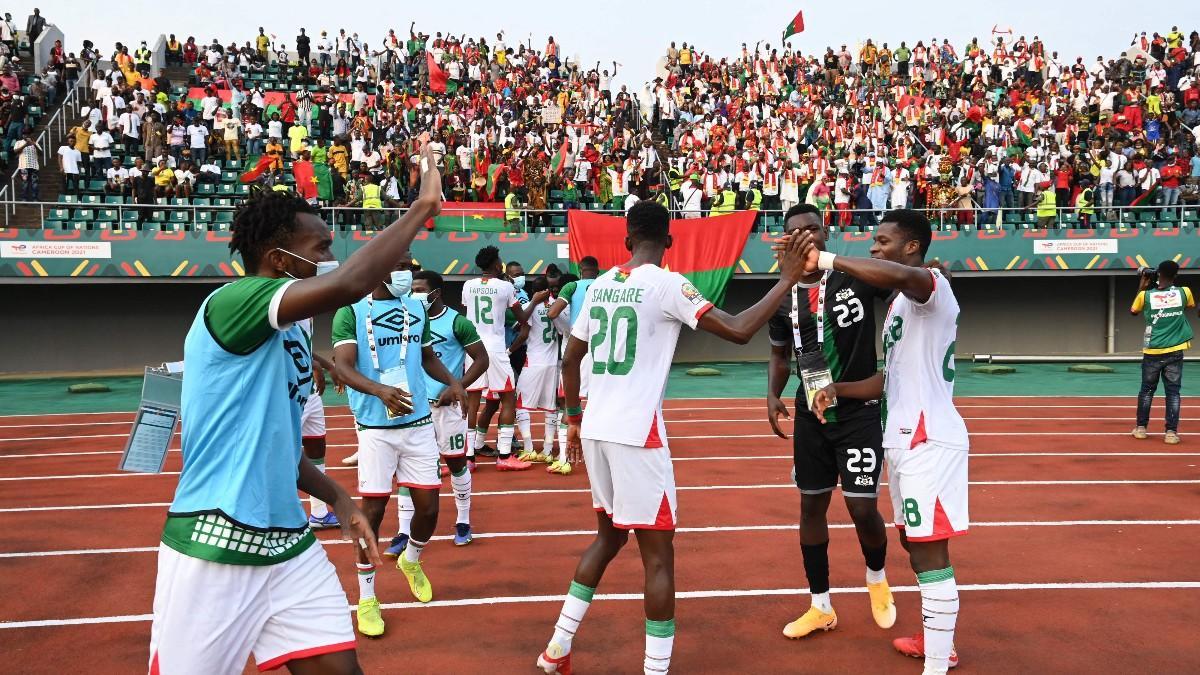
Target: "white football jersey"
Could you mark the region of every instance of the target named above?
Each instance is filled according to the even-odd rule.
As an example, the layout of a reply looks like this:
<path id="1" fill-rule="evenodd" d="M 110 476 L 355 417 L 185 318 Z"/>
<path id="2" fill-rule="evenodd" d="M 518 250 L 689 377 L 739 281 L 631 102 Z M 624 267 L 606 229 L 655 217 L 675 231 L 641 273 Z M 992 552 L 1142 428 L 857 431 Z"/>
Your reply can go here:
<path id="1" fill-rule="evenodd" d="M 558 358 L 559 331 L 554 322 L 548 317 L 549 305 L 546 301 L 535 306 L 528 321 L 530 327 L 528 337 L 525 344 L 527 348 L 526 364 L 531 366 L 556 365 Z"/>
<path id="2" fill-rule="evenodd" d="M 936 270 L 930 270 L 935 288 L 925 303 L 918 303 L 902 293 L 894 299 L 884 323 L 883 336 L 885 359 L 884 448 L 911 448 L 927 440 L 947 447 L 965 449 L 969 446 L 966 425 L 953 404 L 953 388 L 955 373 L 954 357 L 959 306 L 948 281 Z"/>
<path id="3" fill-rule="evenodd" d="M 600 276 L 588 290 L 579 317 L 572 329 L 572 336 L 587 343 L 592 359 L 587 405 L 581 428 L 581 438 L 641 447 L 667 447 L 667 436 L 661 411 L 665 388 L 681 325 L 695 328 L 701 316 L 713 307 L 685 277 L 649 263 L 632 269 L 614 268 Z"/>
<path id="4" fill-rule="evenodd" d="M 462 294 L 462 303 L 465 308 L 465 315 L 474 325 L 487 351 L 494 354 L 503 354 L 507 352 L 505 336 L 505 315 L 507 310 L 518 307 L 515 288 L 511 282 L 499 278 L 486 277 L 471 279 L 464 283 Z"/>

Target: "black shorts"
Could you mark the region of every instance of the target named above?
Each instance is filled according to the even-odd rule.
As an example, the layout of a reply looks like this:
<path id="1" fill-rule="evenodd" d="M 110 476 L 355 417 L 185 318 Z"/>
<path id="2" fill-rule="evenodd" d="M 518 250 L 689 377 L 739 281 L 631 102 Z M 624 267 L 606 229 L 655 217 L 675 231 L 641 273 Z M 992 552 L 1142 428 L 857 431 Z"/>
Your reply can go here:
<path id="1" fill-rule="evenodd" d="M 878 406 L 864 406 L 856 414 L 836 423 L 822 424 L 812 415 L 800 412 L 796 415 L 793 436 L 794 464 L 794 480 L 802 494 L 816 495 L 833 491 L 837 486 L 840 477 L 843 494 L 848 497 L 877 497 L 884 460 L 882 444 L 882 429 Z"/>

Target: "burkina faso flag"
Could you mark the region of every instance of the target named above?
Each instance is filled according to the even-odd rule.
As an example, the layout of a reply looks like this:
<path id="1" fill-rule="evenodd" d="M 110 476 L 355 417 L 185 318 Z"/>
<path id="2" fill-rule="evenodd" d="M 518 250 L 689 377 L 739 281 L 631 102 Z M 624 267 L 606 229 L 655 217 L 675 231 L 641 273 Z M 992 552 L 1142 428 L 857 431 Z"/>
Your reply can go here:
<path id="1" fill-rule="evenodd" d="M 721 216 L 691 219 L 673 219 L 669 225 L 673 243 L 664 256 L 663 268 L 686 276 L 706 299 L 719 307 L 722 303 L 726 289 L 749 236 L 756 213 L 752 211 L 741 211 Z M 625 248 L 626 218 L 604 215 L 586 211 L 572 210 L 568 214 L 569 258 L 575 271 L 582 257 L 593 256 L 598 260 L 601 271 L 623 264 L 629 260 L 630 252 Z"/>
<path id="2" fill-rule="evenodd" d="M 500 203 L 478 202 L 444 202 L 440 213 L 426 225 L 435 231 L 448 232 L 506 232 L 503 207 Z"/>
<path id="3" fill-rule="evenodd" d="M 795 34 L 803 32 L 805 28 L 803 16 L 803 12 L 799 11 L 793 19 L 785 27 L 783 31 L 783 39 L 785 40 Z"/>

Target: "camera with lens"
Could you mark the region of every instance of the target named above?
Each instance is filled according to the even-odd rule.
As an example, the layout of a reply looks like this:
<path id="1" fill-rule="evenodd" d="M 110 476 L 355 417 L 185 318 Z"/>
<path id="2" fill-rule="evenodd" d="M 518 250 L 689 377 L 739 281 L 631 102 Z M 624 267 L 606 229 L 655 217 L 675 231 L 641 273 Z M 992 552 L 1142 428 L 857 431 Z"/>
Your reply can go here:
<path id="1" fill-rule="evenodd" d="M 1158 273 L 1157 269 L 1146 267 L 1141 267 L 1138 271 L 1139 275 L 1148 279 L 1148 286 L 1156 286 L 1158 282 Z"/>

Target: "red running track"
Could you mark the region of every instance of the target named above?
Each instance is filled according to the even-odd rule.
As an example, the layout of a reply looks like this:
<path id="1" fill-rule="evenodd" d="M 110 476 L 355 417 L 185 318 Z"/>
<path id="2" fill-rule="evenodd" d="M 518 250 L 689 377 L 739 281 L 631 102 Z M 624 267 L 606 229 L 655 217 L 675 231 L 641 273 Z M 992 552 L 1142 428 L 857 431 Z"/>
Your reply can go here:
<path id="1" fill-rule="evenodd" d="M 1194 563 L 1200 516 L 1200 448 L 1129 439 L 1133 401 L 1128 398 L 987 398 L 959 399 L 972 434 L 972 535 L 954 540 L 951 550 L 963 593 L 957 643 L 965 672 L 1191 672 L 1196 653 L 1193 607 L 1200 601 L 1200 574 Z M 862 591 L 862 559 L 840 499 L 831 508 L 831 568 L 840 625 L 836 631 L 793 643 L 778 631 L 808 605 L 797 545 L 798 495 L 788 484 L 790 444 L 771 435 L 759 400 L 668 400 L 666 413 L 680 492 L 680 530 L 677 535 L 678 625 L 673 672 L 920 672 L 920 664 L 891 652 L 890 638 L 919 631 L 918 595 L 893 531 L 887 571 L 897 594 L 899 622 L 888 632 L 874 626 Z M 130 414 L 0 417 L 0 636 L 7 671 L 25 673 L 137 673 L 145 670 L 158 534 L 177 476 L 122 476 L 115 470 Z M 498 474 L 485 464 L 475 475 L 473 522 L 480 537 L 468 548 L 448 543 L 454 503 L 445 493 L 439 536 L 423 556 L 436 593 L 432 606 L 415 606 L 399 573 L 387 569 L 376 582 L 389 632 L 380 640 L 359 640 L 360 659 L 366 672 L 532 672 L 532 662 L 549 636 L 576 561 L 594 525 L 585 475 Z M 637 672 L 642 654 L 641 574 L 636 551 L 627 551 L 610 568 L 575 643 L 576 672 Z M 320 534 L 352 600 L 356 593 L 351 551 L 337 532 Z M 354 436 L 344 408 L 330 408 L 331 465 L 353 450 Z M 329 474 L 349 487 L 355 472 L 338 469 Z M 165 471 L 179 471 L 179 453 L 171 454 Z M 394 510 L 388 509 L 384 534 L 396 526 Z M 890 505 L 881 498 L 880 509 L 890 519 Z"/>

